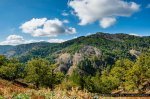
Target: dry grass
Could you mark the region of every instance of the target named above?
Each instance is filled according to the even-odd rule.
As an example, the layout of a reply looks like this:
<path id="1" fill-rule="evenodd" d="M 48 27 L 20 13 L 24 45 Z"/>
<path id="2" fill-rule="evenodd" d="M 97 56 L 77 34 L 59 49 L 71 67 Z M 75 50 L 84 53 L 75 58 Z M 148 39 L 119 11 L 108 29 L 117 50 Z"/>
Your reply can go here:
<path id="1" fill-rule="evenodd" d="M 3 96 L 4 98 L 11 99 L 19 94 L 24 94 L 30 97 L 32 98 L 30 99 L 92 99 L 92 95 L 86 91 L 81 91 L 76 88 L 73 89 L 69 91 L 65 90 L 61 90 L 58 88 L 53 91 L 52 91 L 49 89 L 42 89 L 38 90 L 26 88 L 24 88 L 18 85 L 19 86 L 12 84 L 13 83 L 5 80 L 0 80 L 0 96 Z"/>
<path id="2" fill-rule="evenodd" d="M 96 95 L 90 93 L 85 90 L 83 91 L 77 89 L 79 88 L 73 88 L 69 91 L 60 89 L 61 88 L 58 88 L 53 91 L 52 91 L 49 89 L 42 89 L 38 90 L 26 88 L 23 88 L 23 87 L 12 84 L 12 82 L 9 82 L 4 80 L 0 80 L 0 97 L 1 95 L 4 99 L 17 99 L 14 97 L 22 97 L 20 98 L 16 98 L 19 99 L 149 99 L 149 97 L 103 97 Z M 1 97 L 0 98 L 1 99 Z"/>
<path id="3" fill-rule="evenodd" d="M 13 83 L 5 80 L 0 80 L 0 94 L 1 96 L 5 96 L 5 98 L 11 98 L 13 94 L 16 94 L 23 93 L 27 90 L 29 89 L 25 88 L 11 84 Z"/>

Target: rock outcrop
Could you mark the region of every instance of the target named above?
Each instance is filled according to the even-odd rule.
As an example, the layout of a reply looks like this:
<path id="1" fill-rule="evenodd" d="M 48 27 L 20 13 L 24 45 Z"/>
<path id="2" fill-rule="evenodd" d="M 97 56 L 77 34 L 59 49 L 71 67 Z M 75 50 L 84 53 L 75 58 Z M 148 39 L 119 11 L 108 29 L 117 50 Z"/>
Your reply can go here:
<path id="1" fill-rule="evenodd" d="M 72 55 L 69 53 L 64 53 L 60 54 L 56 61 L 57 61 L 58 67 L 58 69 L 59 71 L 67 73 L 68 75 L 72 74 L 73 70 L 74 70 L 76 69 L 78 64 L 83 60 L 86 58 L 99 57 L 101 56 L 101 51 L 95 47 L 91 46 L 85 46 L 82 48 L 74 54 Z"/>
<path id="2" fill-rule="evenodd" d="M 129 51 L 131 55 L 135 56 L 137 58 L 139 55 L 140 57 L 141 52 L 137 51 L 132 49 L 132 50 Z"/>

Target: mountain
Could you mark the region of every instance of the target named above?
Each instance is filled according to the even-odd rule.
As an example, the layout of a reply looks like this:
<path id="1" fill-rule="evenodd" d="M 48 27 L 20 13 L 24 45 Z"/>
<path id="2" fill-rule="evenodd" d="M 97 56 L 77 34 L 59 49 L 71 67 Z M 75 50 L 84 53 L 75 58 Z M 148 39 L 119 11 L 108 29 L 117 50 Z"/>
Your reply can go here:
<path id="1" fill-rule="evenodd" d="M 5 53 L 13 48 L 13 46 L 7 45 L 0 45 L 0 54 L 4 54 Z"/>
<path id="2" fill-rule="evenodd" d="M 138 51 L 148 50 L 150 43 L 150 37 L 148 36 L 142 37 L 131 35 L 120 33 L 116 34 L 100 33 L 102 32 L 87 36 L 82 36 L 78 38 L 67 41 L 63 43 L 53 43 L 43 42 L 27 44 L 20 45 L 14 46 L 10 46 L 4 45 L 6 46 L 0 46 L 0 53 L 10 57 L 19 56 L 25 56 L 29 54 L 37 56 L 47 57 L 48 56 L 55 53 L 59 53 L 66 52 L 74 54 L 75 52 L 79 50 L 84 46 L 91 46 L 95 47 L 99 49 L 104 53 L 102 54 L 111 54 L 115 55 L 116 53 L 121 55 L 125 54 L 129 52 L 129 50 L 134 49 Z"/>
<path id="3" fill-rule="evenodd" d="M 41 42 L 28 44 L 24 44 L 15 46 L 0 46 L 0 52 L 4 55 L 0 55 L 0 78 L 15 81 L 16 79 L 19 84 L 28 86 L 28 84 L 33 84 L 35 88 L 42 87 L 49 88 L 47 87 L 53 88 L 52 84 L 53 85 L 59 85 L 64 89 L 70 90 L 73 87 L 77 87 L 81 89 L 85 89 L 89 91 L 89 92 L 98 93 L 149 93 L 150 75 L 149 76 L 150 65 L 149 67 L 150 61 L 150 36 L 143 36 L 143 37 L 131 35 L 120 33 L 116 34 L 102 33 L 98 33 L 88 36 L 84 36 L 61 43 L 55 43 Z M 4 57 L 5 54 L 8 58 Z"/>
<path id="4" fill-rule="evenodd" d="M 12 46 L 4 45 L 6 46 L 0 46 L 0 54 L 6 55 L 8 57 L 12 57 L 25 55 L 31 51 L 34 50 L 41 48 L 49 47 L 55 45 L 57 45 L 57 43 L 53 43 L 43 42 L 39 42 L 37 43 L 23 44 L 22 45 Z"/>
<path id="5" fill-rule="evenodd" d="M 41 57 L 41 58 L 45 58 L 53 63 L 57 63 L 59 65 L 58 66 L 57 70 L 62 71 L 69 74 L 77 67 L 74 66 L 80 65 L 85 63 L 85 60 L 94 66 L 89 69 L 94 70 L 98 69 L 96 68 L 102 69 L 106 66 L 114 64 L 114 62 L 118 59 L 123 58 L 127 58 L 131 60 L 135 60 L 138 56 L 141 53 L 149 50 L 150 48 L 150 36 L 141 37 L 137 36 L 120 33 L 116 34 L 102 33 L 100 32 L 95 34 L 87 36 L 82 36 L 78 38 L 74 39 L 61 43 L 53 43 L 43 42 L 27 44 L 20 45 L 14 46 L 0 46 L 0 54 L 4 54 L 8 57 L 14 57 L 18 58 L 21 62 L 26 62 L 32 58 Z M 85 72 L 89 73 L 88 69 L 89 67 L 85 68 L 84 69 L 84 74 Z M 82 73 L 82 69 L 78 71 Z M 82 65 L 81 68 L 83 68 Z"/>
<path id="6" fill-rule="evenodd" d="M 64 71 L 69 74 L 77 67 L 77 66 L 81 68 L 77 70 L 79 71 L 77 72 L 83 73 L 94 74 L 92 73 L 97 71 L 95 70 L 101 70 L 107 66 L 112 66 L 116 60 L 123 58 L 127 58 L 131 60 L 135 60 L 140 54 L 140 53 L 148 51 L 150 48 L 150 37 L 141 37 L 125 34 L 122 33 L 118 34 L 98 33 L 92 35 L 79 37 L 79 38 L 68 41 L 61 44 L 59 45 L 68 45 L 59 51 L 56 51 L 54 56 L 56 57 L 56 63 L 60 66 L 57 68 L 61 71 Z M 91 64 L 90 66 L 92 65 L 94 67 L 84 67 L 88 64 Z M 54 55 L 52 55 L 47 56 L 50 57 Z"/>

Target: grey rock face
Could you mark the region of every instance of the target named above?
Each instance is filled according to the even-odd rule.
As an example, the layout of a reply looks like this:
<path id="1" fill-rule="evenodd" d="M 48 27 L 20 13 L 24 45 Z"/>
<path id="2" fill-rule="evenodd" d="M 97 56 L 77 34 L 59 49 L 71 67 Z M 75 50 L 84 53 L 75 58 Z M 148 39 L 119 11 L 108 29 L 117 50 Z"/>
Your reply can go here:
<path id="1" fill-rule="evenodd" d="M 132 49 L 132 50 L 129 51 L 131 55 L 136 56 L 136 57 L 140 56 L 141 52 L 137 51 Z"/>
<path id="2" fill-rule="evenodd" d="M 69 54 L 71 53 L 66 53 L 60 54 L 57 60 L 57 64 L 59 65 L 58 70 L 60 71 L 64 71 L 69 75 L 76 69 L 78 64 L 83 60 L 86 58 L 90 58 L 94 56 L 99 57 L 101 56 L 101 51 L 95 47 L 91 46 L 85 46 L 82 48 L 77 52 L 73 55 Z"/>
<path id="3" fill-rule="evenodd" d="M 71 65 L 72 67 L 72 58 L 70 54 L 68 53 L 64 53 L 60 55 L 57 60 L 56 59 L 58 66 L 59 64 L 58 70 L 63 72 L 67 72 L 67 71 L 70 67 Z"/>

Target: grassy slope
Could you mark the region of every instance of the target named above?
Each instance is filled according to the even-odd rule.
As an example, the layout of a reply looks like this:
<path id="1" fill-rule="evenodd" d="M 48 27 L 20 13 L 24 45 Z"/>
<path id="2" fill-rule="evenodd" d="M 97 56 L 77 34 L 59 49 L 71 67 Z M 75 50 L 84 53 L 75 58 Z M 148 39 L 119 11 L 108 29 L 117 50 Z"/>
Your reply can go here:
<path id="1" fill-rule="evenodd" d="M 49 90 L 50 89 L 45 89 L 37 90 L 29 88 L 24 88 L 21 86 L 5 80 L 0 79 L 0 99 L 30 99 L 28 98 L 33 99 L 61 99 L 59 98 L 64 99 L 74 99 L 72 98 L 79 99 L 93 99 L 94 97 L 98 97 L 95 99 L 111 99 L 109 98 L 114 99 L 149 99 L 149 97 L 105 97 L 99 96 L 95 94 L 89 93 L 85 90 L 85 91 L 78 90 L 77 88 L 72 88 L 72 90 L 71 91 L 63 90 L 59 88 L 58 88 L 53 91 Z"/>

